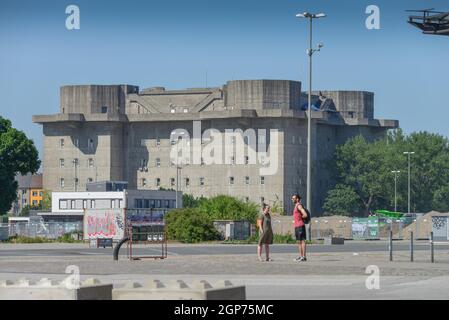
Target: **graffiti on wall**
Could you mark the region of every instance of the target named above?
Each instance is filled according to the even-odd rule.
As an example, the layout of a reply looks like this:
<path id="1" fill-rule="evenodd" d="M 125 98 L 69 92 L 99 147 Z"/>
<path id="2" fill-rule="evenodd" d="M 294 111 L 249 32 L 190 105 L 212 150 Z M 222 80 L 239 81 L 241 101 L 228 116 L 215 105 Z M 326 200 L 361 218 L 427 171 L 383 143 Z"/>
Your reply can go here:
<path id="1" fill-rule="evenodd" d="M 97 210 L 95 211 L 90 211 L 86 213 L 85 228 L 85 237 L 90 238 L 110 238 L 119 239 L 123 237 L 124 231 L 123 211 L 119 210 Z"/>

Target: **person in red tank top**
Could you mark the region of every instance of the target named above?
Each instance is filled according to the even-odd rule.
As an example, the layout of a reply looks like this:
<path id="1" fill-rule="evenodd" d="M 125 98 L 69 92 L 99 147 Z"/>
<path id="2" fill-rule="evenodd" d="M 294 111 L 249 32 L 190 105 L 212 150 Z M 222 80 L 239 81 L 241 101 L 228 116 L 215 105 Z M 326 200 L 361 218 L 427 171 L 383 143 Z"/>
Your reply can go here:
<path id="1" fill-rule="evenodd" d="M 298 243 L 299 257 L 294 260 L 296 261 L 306 261 L 306 231 L 305 224 L 303 219 L 307 217 L 307 213 L 301 203 L 301 196 L 297 194 L 292 196 L 292 201 L 294 204 L 293 214 L 294 220 L 295 233 L 295 237 Z"/>

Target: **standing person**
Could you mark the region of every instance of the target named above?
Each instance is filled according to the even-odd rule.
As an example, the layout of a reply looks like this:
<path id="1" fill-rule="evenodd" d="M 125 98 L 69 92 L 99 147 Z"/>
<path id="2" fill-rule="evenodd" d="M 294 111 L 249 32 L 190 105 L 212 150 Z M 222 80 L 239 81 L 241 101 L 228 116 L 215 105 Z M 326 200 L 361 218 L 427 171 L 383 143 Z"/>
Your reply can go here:
<path id="1" fill-rule="evenodd" d="M 299 257 L 294 260 L 296 261 L 307 261 L 306 254 L 306 229 L 304 220 L 307 218 L 307 213 L 304 208 L 301 202 L 301 196 L 298 194 L 294 194 L 292 197 L 292 202 L 294 203 L 294 207 L 293 214 L 294 218 L 295 236 L 298 243 Z"/>
<path id="2" fill-rule="evenodd" d="M 265 245 L 266 261 L 272 261 L 269 256 L 269 245 L 273 243 L 273 232 L 271 224 L 270 208 L 267 204 L 263 204 L 263 213 L 260 215 L 258 223 L 260 233 L 260 237 L 259 239 L 257 252 L 259 261 L 263 261 L 262 256 L 262 245 Z"/>

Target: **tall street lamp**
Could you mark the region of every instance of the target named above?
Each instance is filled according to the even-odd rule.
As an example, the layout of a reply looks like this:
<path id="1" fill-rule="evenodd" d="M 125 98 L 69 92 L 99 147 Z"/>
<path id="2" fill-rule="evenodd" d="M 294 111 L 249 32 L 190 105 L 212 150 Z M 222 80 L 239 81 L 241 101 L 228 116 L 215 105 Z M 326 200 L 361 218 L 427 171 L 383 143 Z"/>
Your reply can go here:
<path id="1" fill-rule="evenodd" d="M 178 199 L 179 185 L 179 176 L 183 173 L 179 171 L 182 171 L 182 160 L 181 163 L 181 167 L 179 164 L 179 135 L 184 136 L 184 132 L 180 131 L 181 132 L 177 132 L 176 130 L 172 132 L 178 137 L 178 138 L 176 142 L 176 189 L 175 196 L 176 198 L 175 203 L 176 208 L 179 208 Z"/>
<path id="2" fill-rule="evenodd" d="M 410 156 L 416 153 L 414 152 L 403 152 L 403 154 L 408 156 L 408 212 L 410 215 L 411 211 L 410 205 L 411 201 L 410 183 L 411 169 L 411 165 Z"/>
<path id="3" fill-rule="evenodd" d="M 398 170 L 394 170 L 390 172 L 394 174 L 395 190 L 394 202 L 395 204 L 394 211 L 397 212 L 397 182 L 398 174 L 401 172 Z"/>
<path id="4" fill-rule="evenodd" d="M 312 57 L 315 52 L 319 51 L 324 46 L 321 44 L 319 44 L 317 49 L 312 49 L 312 31 L 313 19 L 323 18 L 327 16 L 323 13 L 314 14 L 307 12 L 299 13 L 295 17 L 301 18 L 305 18 L 309 20 L 309 49 L 307 49 L 307 54 L 309 57 L 309 83 L 308 106 L 308 111 L 307 115 L 308 119 L 307 159 L 307 200 L 306 204 L 310 212 L 312 212 L 312 201 L 311 182 L 311 178 L 312 173 L 311 168 L 311 138 L 312 132 L 311 128 L 312 124 L 311 118 L 312 118 L 311 102 L 312 96 Z M 311 238 L 311 223 L 309 223 L 308 231 L 308 235 L 309 241 Z"/>

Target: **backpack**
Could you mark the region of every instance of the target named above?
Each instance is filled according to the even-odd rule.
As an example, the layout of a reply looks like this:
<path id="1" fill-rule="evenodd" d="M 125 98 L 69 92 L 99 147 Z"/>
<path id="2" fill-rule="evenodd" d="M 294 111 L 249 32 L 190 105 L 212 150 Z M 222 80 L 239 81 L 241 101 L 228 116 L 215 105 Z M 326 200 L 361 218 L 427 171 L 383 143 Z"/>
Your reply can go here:
<path id="1" fill-rule="evenodd" d="M 303 218 L 303 220 L 305 224 L 309 224 L 311 219 L 311 215 L 309 210 L 305 207 L 304 208 L 305 212 L 307 213 L 307 217 L 305 218 Z"/>
<path id="2" fill-rule="evenodd" d="M 311 219 L 311 215 L 309 210 L 305 207 L 302 204 L 302 206 L 305 211 L 307 215 L 307 217 L 306 218 L 302 218 L 304 223 L 307 224 L 309 224 Z"/>

